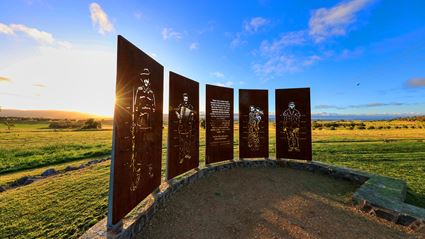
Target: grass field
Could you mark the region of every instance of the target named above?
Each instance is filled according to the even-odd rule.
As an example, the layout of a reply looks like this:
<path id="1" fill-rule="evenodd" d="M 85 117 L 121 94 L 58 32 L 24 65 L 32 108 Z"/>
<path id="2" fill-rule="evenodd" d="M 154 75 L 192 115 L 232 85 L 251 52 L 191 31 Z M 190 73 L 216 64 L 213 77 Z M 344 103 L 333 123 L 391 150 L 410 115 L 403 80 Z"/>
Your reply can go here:
<path id="1" fill-rule="evenodd" d="M 109 161 L 78 170 L 40 180 L 32 184 L 0 193 L 0 238 L 76 238 L 99 219 L 106 216 L 109 167 Z M 425 126 L 423 122 L 385 121 L 383 122 L 365 122 L 365 129 L 351 129 L 342 126 L 333 128 L 327 127 L 313 129 L 313 159 L 324 162 L 402 179 L 408 183 L 407 202 L 425 208 Z M 9 133 L 4 126 L 0 126 L 0 185 L 10 182 L 24 176 L 39 174 L 48 168 L 62 169 L 68 165 L 78 165 L 87 161 L 87 157 L 109 155 L 111 148 L 111 131 L 73 131 L 67 130 L 55 131 L 47 129 L 47 124 L 40 123 L 32 124 L 16 124 Z M 274 158 L 275 146 L 275 125 L 270 122 L 270 156 Z M 200 131 L 200 165 L 204 165 L 205 143 L 205 130 Z M 238 158 L 238 124 L 235 126 L 235 158 Z M 165 148 L 163 152 L 163 173 L 165 173 Z M 391 126 L 391 129 L 377 129 L 384 126 Z M 165 127 L 163 143 L 165 147 L 166 131 Z M 375 129 L 366 129 L 373 125 Z"/>

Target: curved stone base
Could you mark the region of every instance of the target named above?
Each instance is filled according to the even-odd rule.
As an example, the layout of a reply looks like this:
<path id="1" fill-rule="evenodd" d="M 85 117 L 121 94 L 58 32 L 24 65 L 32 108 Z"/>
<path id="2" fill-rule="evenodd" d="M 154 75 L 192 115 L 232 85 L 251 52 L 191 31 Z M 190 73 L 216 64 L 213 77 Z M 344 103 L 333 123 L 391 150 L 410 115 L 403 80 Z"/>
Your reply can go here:
<path id="1" fill-rule="evenodd" d="M 287 159 L 279 160 L 244 160 L 223 162 L 207 166 L 201 169 L 193 170 L 170 181 L 162 183 L 158 191 L 153 193 L 143 201 L 131 212 L 123 219 L 121 224 L 114 228 L 107 230 L 106 219 L 104 219 L 87 231 L 81 238 L 131 238 L 140 233 L 159 208 L 164 201 L 185 186 L 205 176 L 216 172 L 228 170 L 234 168 L 279 167 L 286 167 L 320 173 L 339 179 L 348 180 L 359 184 L 359 189 L 353 194 L 353 204 L 358 208 L 366 212 L 404 226 L 407 226 L 414 230 L 421 230 L 425 229 L 425 209 L 417 207 L 404 203 L 406 191 L 406 183 L 401 180 L 380 176 L 344 168 L 329 165 L 318 162 L 289 160 Z"/>

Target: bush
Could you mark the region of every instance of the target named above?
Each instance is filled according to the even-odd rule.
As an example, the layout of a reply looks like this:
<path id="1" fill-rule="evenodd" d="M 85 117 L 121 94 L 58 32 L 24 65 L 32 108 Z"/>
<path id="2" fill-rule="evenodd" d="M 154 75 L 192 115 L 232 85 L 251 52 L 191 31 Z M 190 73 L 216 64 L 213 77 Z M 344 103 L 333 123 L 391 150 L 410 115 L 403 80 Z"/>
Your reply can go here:
<path id="1" fill-rule="evenodd" d="M 376 128 L 374 126 L 370 126 L 366 129 L 371 130 Z"/>
<path id="2" fill-rule="evenodd" d="M 88 119 L 84 124 L 84 126 L 80 129 L 101 129 L 102 125 L 101 121 L 97 121 L 93 119 Z"/>
<path id="3" fill-rule="evenodd" d="M 408 129 L 408 126 L 407 125 L 403 125 L 403 128 Z"/>
<path id="4" fill-rule="evenodd" d="M 336 130 L 336 129 L 333 125 L 332 127 L 331 125 L 330 130 Z"/>
<path id="5" fill-rule="evenodd" d="M 206 127 L 206 123 L 205 119 L 202 118 L 200 124 L 200 125 L 204 130 Z"/>
<path id="6" fill-rule="evenodd" d="M 363 130 L 367 128 L 364 126 L 359 126 L 358 125 L 357 129 Z"/>
<path id="7" fill-rule="evenodd" d="M 62 120 L 58 120 L 60 121 L 54 121 L 49 124 L 48 128 L 53 129 L 72 129 L 79 128 L 83 126 L 83 123 L 80 121 Z"/>
<path id="8" fill-rule="evenodd" d="M 383 129 L 384 127 L 383 126 L 379 126 L 378 129 Z"/>

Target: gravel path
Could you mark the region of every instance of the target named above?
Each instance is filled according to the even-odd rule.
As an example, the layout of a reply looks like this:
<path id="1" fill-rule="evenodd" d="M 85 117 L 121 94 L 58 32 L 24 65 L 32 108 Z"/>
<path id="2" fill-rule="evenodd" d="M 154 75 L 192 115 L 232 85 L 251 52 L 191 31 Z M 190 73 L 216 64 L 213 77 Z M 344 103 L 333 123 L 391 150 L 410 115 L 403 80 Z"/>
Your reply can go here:
<path id="1" fill-rule="evenodd" d="M 401 227 L 357 211 L 351 207 L 351 196 L 357 186 L 345 181 L 340 181 L 324 176 L 307 172 L 284 168 L 270 169 L 236 169 L 218 173 L 201 179 L 193 184 L 186 187 L 169 199 L 153 218 L 139 238 L 292 238 L 296 239 L 313 238 L 328 238 L 351 239 L 372 238 L 376 239 L 403 238 L 425 238 L 424 235 L 414 234 Z"/>

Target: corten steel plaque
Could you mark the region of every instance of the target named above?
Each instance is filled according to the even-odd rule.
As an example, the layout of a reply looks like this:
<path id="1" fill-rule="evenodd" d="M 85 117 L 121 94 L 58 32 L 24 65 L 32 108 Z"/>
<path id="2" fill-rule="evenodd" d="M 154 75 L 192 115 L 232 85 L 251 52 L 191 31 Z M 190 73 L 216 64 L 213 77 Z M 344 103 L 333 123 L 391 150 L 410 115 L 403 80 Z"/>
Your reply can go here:
<path id="1" fill-rule="evenodd" d="M 162 131 L 163 97 L 163 66 L 121 36 L 118 36 L 117 76 L 116 85 L 116 99 L 114 117 L 113 158 L 112 163 L 110 189 L 110 203 L 108 215 L 108 225 L 115 224 L 121 219 L 141 201 L 161 184 Z"/>
<path id="2" fill-rule="evenodd" d="M 198 167 L 199 163 L 199 83 L 177 74 L 173 72 L 170 72 L 169 79 L 169 103 L 168 140 L 167 163 L 167 179 L 170 179 L 185 172 Z"/>
<path id="3" fill-rule="evenodd" d="M 310 88 L 296 88 L 294 89 L 276 89 L 275 95 L 276 99 L 275 108 L 276 116 L 276 158 L 282 158 L 312 160 L 312 149 L 311 126 L 310 97 Z"/>
<path id="4" fill-rule="evenodd" d="M 239 89 L 239 123 L 240 121 L 239 130 L 239 158 L 268 158 L 269 154 L 268 147 L 269 142 L 268 133 L 268 90 L 245 90 Z"/>
<path id="5" fill-rule="evenodd" d="M 231 88 L 222 87 L 210 85 L 206 85 L 206 164 L 228 160 L 232 160 L 233 158 L 234 117 L 233 118 L 234 100 L 233 98 L 234 90 Z"/>

